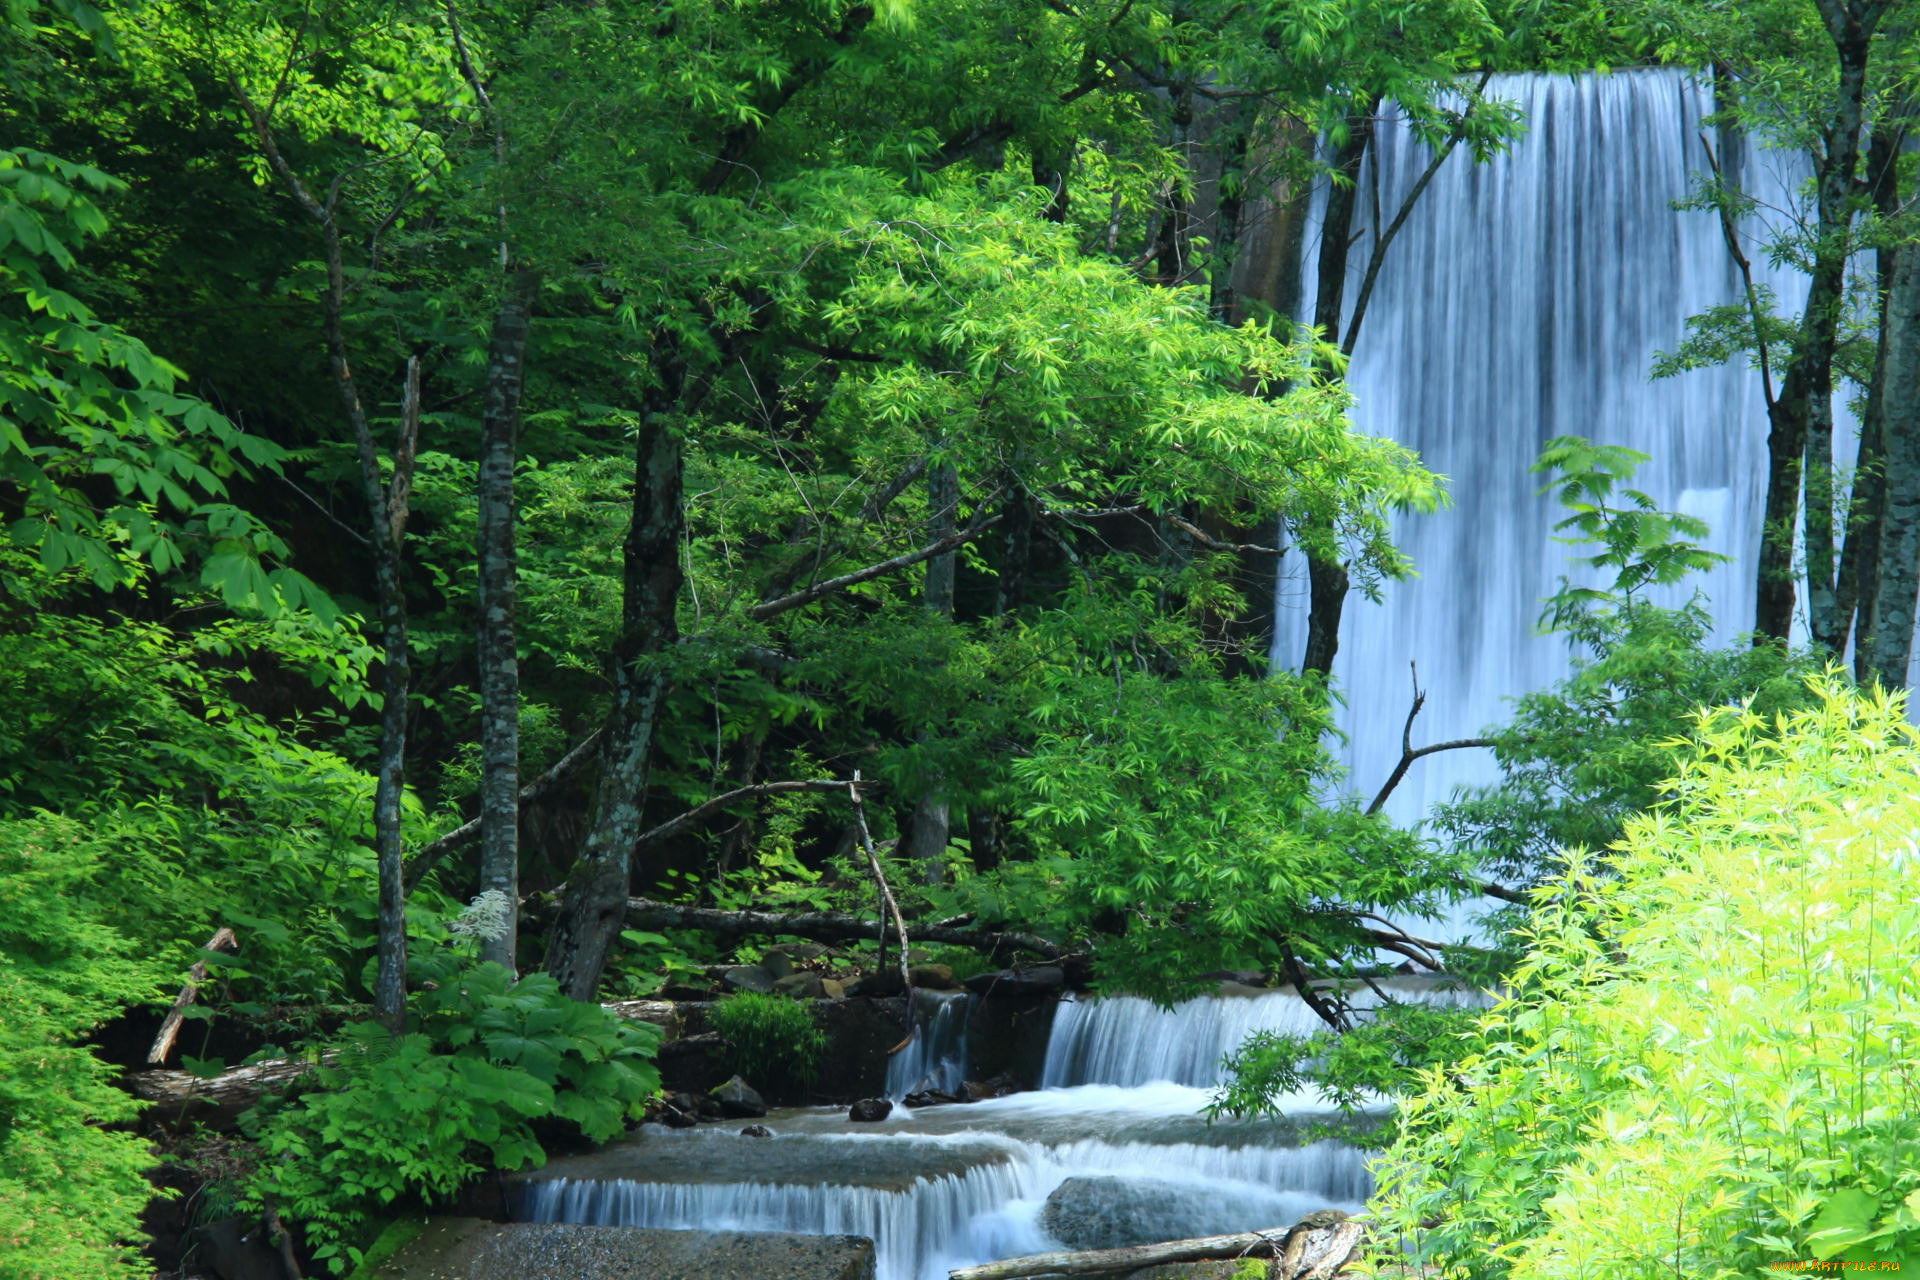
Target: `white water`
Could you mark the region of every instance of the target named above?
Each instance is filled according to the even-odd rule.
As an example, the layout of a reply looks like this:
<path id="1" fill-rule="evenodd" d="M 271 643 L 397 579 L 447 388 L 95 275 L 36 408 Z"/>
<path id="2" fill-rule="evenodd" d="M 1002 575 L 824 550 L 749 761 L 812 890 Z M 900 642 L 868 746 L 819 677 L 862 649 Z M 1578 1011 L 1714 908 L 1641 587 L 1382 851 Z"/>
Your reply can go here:
<path id="1" fill-rule="evenodd" d="M 1646 378 L 1653 354 L 1680 342 L 1685 316 L 1736 297 L 1724 247 L 1711 215 L 1672 211 L 1701 163 L 1699 118 L 1709 109 L 1706 89 L 1678 72 L 1638 71 L 1603 77 L 1500 77 L 1493 92 L 1522 102 L 1531 130 L 1509 155 L 1479 167 L 1459 153 L 1443 168 L 1389 253 L 1350 373 L 1360 428 L 1406 441 L 1452 483 L 1454 510 L 1399 522 L 1398 536 L 1423 576 L 1387 587 L 1384 606 L 1349 601 L 1338 662 L 1356 788 L 1371 791 L 1397 757 L 1413 659 L 1429 696 L 1416 742 L 1470 735 L 1505 716 L 1507 699 L 1560 677 L 1568 657 L 1559 641 L 1532 634 L 1540 598 L 1553 592 L 1569 552 L 1551 539 L 1558 512 L 1526 470 L 1546 439 L 1572 433 L 1654 455 L 1634 486 L 1713 523 L 1712 545 L 1737 563 L 1699 580 L 1726 635 L 1749 624 L 1764 422 L 1755 379 L 1742 369 L 1703 371 L 1655 385 Z M 1333 1144 L 1287 1148 L 1280 1126 L 1204 1125 L 1195 1118 L 1223 1056 L 1251 1030 L 1311 1031 L 1318 1025 L 1292 995 L 1195 1001 L 1166 1012 L 1139 1001 L 1068 1002 L 1058 1012 L 1041 1091 L 991 1102 L 905 1111 L 855 1134 L 837 1112 L 770 1118 L 775 1137 L 753 1140 L 714 1130 L 656 1134 L 598 1160 L 594 1177 L 532 1184 L 524 1208 L 532 1219 L 866 1233 L 877 1239 L 881 1280 L 939 1280 L 950 1267 L 1054 1247 L 1039 1220 L 1045 1197 L 1072 1175 L 1171 1180 L 1244 1227 L 1280 1226 L 1307 1209 L 1358 1204 L 1370 1186 L 1359 1154 Z M 1486 761 L 1458 751 L 1422 760 L 1394 798 L 1397 817 L 1415 818 L 1459 783 L 1487 777 Z M 1378 182 L 1388 218 L 1425 161 L 1402 129 L 1383 128 Z M 929 1029 L 888 1084 L 901 1094 L 963 1058 Z M 1297 579 L 1280 600 L 1276 662 L 1295 666 L 1304 628 L 1305 584 Z M 1778 158 L 1754 152 L 1741 160 L 1753 180 Z M 1785 278 L 1774 283 L 1788 306 L 1796 288 Z M 1297 1097 L 1290 1110 L 1310 1113 L 1320 1102 Z"/>
<path id="2" fill-rule="evenodd" d="M 1529 130 L 1506 155 L 1477 166 L 1462 148 L 1445 162 L 1389 250 L 1348 370 L 1358 429 L 1412 445 L 1430 469 L 1450 479 L 1452 509 L 1396 521 L 1396 537 L 1421 576 L 1386 586 L 1380 606 L 1354 592 L 1344 613 L 1335 677 L 1346 700 L 1344 757 L 1357 791 L 1371 795 L 1398 760 L 1413 661 L 1428 695 L 1414 743 L 1472 736 L 1509 715 L 1509 700 L 1564 676 L 1569 658 L 1562 640 L 1533 634 L 1542 598 L 1553 593 L 1577 550 L 1554 541 L 1552 525 L 1564 514 L 1527 470 L 1546 440 L 1571 434 L 1653 455 L 1632 486 L 1711 523 L 1709 546 L 1734 560 L 1665 598 L 1675 604 L 1696 586 L 1707 598 L 1723 639 L 1751 627 L 1767 423 L 1757 375 L 1737 365 L 1650 382 L 1653 355 L 1679 345 L 1687 316 L 1740 297 L 1716 216 L 1672 210 L 1705 166 L 1701 134 L 1721 153 L 1723 141 L 1699 122 L 1712 109 L 1709 87 L 1675 70 L 1634 70 L 1599 76 L 1495 76 L 1488 92 L 1521 104 Z M 1423 758 L 1399 786 L 1389 812 L 1410 822 L 1462 783 L 1488 781 L 1493 769 L 1484 752 L 1461 750 Z M 1377 174 L 1383 218 L 1391 219 L 1429 156 L 1398 123 L 1381 128 Z M 1799 165 L 1789 156 L 1735 145 L 1723 158 L 1742 164 L 1747 185 L 1771 205 L 1789 205 Z M 1303 564 L 1283 570 L 1274 662 L 1297 667 L 1308 607 Z M 1769 276 L 1762 249 L 1749 242 L 1748 255 L 1788 308 L 1805 287 L 1790 274 Z M 1351 311 L 1372 233 L 1357 242 L 1346 298 Z M 1362 211 L 1377 175 L 1361 175 Z M 1310 277 L 1318 232 L 1306 247 Z"/>
<path id="3" fill-rule="evenodd" d="M 1234 1047 L 1234 1030 L 1298 1026 L 1303 1004 L 1289 992 L 1195 1000 L 1166 1012 L 1134 999 L 1066 1002 L 1050 1039 L 1050 1057 L 1072 1062 L 1079 1081 L 976 1104 L 896 1109 L 880 1124 L 852 1127 L 841 1110 L 822 1109 L 771 1116 L 772 1138 L 748 1138 L 717 1128 L 675 1132 L 648 1127 L 641 1139 L 589 1157 L 591 1176 L 569 1176 L 574 1166 L 556 1161 L 553 1176 L 527 1184 L 520 1209 L 523 1219 L 717 1230 L 766 1230 L 871 1236 L 876 1242 L 879 1280 L 942 1280 L 950 1268 L 1063 1247 L 1041 1225 L 1046 1198 L 1071 1177 L 1117 1178 L 1134 1184 L 1178 1183 L 1177 1194 L 1148 1197 L 1148 1206 L 1130 1216 L 1164 1238 L 1284 1225 L 1322 1207 L 1357 1211 L 1372 1187 L 1362 1153 L 1341 1143 L 1288 1144 L 1286 1127 L 1270 1122 L 1205 1122 L 1200 1115 L 1210 1090 L 1151 1071 L 1150 1062 L 1165 1062 L 1166 1071 L 1200 1075 L 1170 1049 L 1194 1027 L 1214 1028 L 1211 1045 Z M 1289 1114 L 1326 1114 L 1326 1103 L 1313 1095 L 1284 1099 Z M 1130 1041 L 1146 1048 L 1133 1058 L 1112 1048 Z"/>
<path id="4" fill-rule="evenodd" d="M 932 1090 L 956 1094 L 967 1077 L 966 1026 L 974 998 L 966 993 L 916 992 L 914 998 L 933 1004 L 930 1013 L 923 1010 L 911 1044 L 888 1060 L 886 1096 L 897 1101 L 911 1093 Z"/>

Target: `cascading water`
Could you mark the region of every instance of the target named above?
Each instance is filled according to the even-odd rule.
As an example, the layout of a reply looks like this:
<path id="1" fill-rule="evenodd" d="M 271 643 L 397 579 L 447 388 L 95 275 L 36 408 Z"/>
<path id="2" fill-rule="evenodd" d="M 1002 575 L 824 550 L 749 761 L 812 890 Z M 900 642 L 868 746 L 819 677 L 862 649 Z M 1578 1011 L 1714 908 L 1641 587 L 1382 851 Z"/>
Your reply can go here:
<path id="1" fill-rule="evenodd" d="M 1376 787 L 1397 757 L 1413 659 L 1430 694 L 1421 737 L 1456 737 L 1502 718 L 1505 699 L 1550 682 L 1566 669 L 1562 645 L 1531 634 L 1539 599 L 1553 591 L 1567 558 L 1550 533 L 1557 513 L 1526 471 L 1544 441 L 1566 433 L 1637 448 L 1654 457 L 1636 485 L 1714 525 L 1711 546 L 1741 562 L 1699 581 L 1725 634 L 1749 617 L 1764 416 L 1752 380 L 1739 369 L 1701 371 L 1650 387 L 1651 356 L 1680 342 L 1686 317 L 1736 295 L 1714 217 L 1672 210 L 1705 157 L 1698 141 L 1708 90 L 1681 72 L 1633 71 L 1600 77 L 1496 77 L 1491 91 L 1522 104 L 1530 129 L 1509 154 L 1479 166 L 1458 154 L 1442 168 L 1390 251 L 1349 373 L 1361 429 L 1402 439 L 1452 482 L 1455 510 L 1401 521 L 1398 535 L 1423 577 L 1387 588 L 1384 606 L 1349 606 L 1336 671 L 1347 699 L 1348 759 L 1360 788 Z M 1198 1116 L 1224 1056 L 1254 1030 L 1305 1032 L 1319 1026 L 1294 995 L 1207 998 L 1164 1011 L 1130 999 L 1065 1003 L 1057 1012 L 1041 1091 L 976 1104 L 904 1109 L 855 1133 L 840 1111 L 770 1116 L 771 1138 L 658 1129 L 580 1162 L 559 1161 L 525 1189 L 523 1211 L 531 1219 L 872 1234 L 883 1280 L 940 1280 L 948 1268 L 1057 1246 L 1041 1210 L 1068 1180 L 1178 1186 L 1148 1211 L 1156 1231 L 1281 1225 L 1309 1208 L 1357 1205 L 1370 1190 L 1362 1156 L 1341 1144 L 1293 1145 L 1297 1123 L 1205 1122 Z M 964 1060 L 965 1003 L 956 1000 L 934 1011 L 888 1085 L 898 1095 Z M 1485 777 L 1485 762 L 1458 751 L 1424 759 L 1395 796 L 1398 816 L 1416 817 L 1457 783 Z M 1387 217 L 1426 162 L 1403 128 L 1382 126 L 1376 181 Z M 1294 665 L 1305 620 L 1303 583 L 1280 600 L 1277 662 Z M 1776 156 L 1745 154 L 1749 190 Z M 1323 1106 L 1300 1096 L 1286 1108 L 1294 1120 Z M 1790 306 L 1795 283 L 1770 282 Z M 1427 1000 L 1466 998 L 1430 989 Z"/>
<path id="2" fill-rule="evenodd" d="M 1702 78 L 1677 70 L 1637 70 L 1575 77 L 1520 74 L 1493 77 L 1487 93 L 1520 104 L 1528 129 L 1506 155 L 1476 165 L 1462 148 L 1442 165 L 1388 251 L 1348 371 L 1357 429 L 1402 441 L 1451 484 L 1452 509 L 1398 520 L 1395 535 L 1421 576 L 1386 586 L 1378 607 L 1355 595 L 1345 610 L 1335 674 L 1346 701 L 1344 760 L 1359 791 L 1377 789 L 1398 759 L 1414 661 L 1428 697 L 1415 742 L 1469 736 L 1508 716 L 1508 699 L 1549 684 L 1568 670 L 1564 642 L 1533 634 L 1541 599 L 1555 590 L 1575 550 L 1555 541 L 1552 526 L 1563 514 L 1527 469 L 1547 440 L 1566 434 L 1634 448 L 1653 457 L 1633 482 L 1663 505 L 1703 517 L 1712 527 L 1708 545 L 1734 561 L 1679 588 L 1704 592 L 1723 638 L 1751 625 L 1767 422 L 1757 377 L 1738 364 L 1651 382 L 1653 356 L 1681 344 L 1687 317 L 1741 297 L 1716 215 L 1675 209 L 1705 168 L 1704 137 L 1766 205 L 1788 209 L 1799 169 L 1793 157 L 1722 141 L 1700 122 L 1713 108 Z M 1382 122 L 1374 164 L 1360 176 L 1363 211 L 1374 203 L 1390 221 L 1431 157 L 1401 122 Z M 1487 781 L 1492 769 L 1483 752 L 1453 751 L 1422 759 L 1395 792 L 1390 813 L 1415 819 L 1460 783 Z M 1304 563 L 1285 569 L 1277 618 L 1276 666 L 1298 665 L 1307 611 Z M 1788 272 L 1769 279 L 1762 251 L 1747 245 L 1761 277 L 1790 309 L 1805 286 Z M 1372 231 L 1358 241 L 1345 297 L 1352 310 Z M 1310 275 L 1319 233 L 1311 232 L 1306 254 Z"/>
<path id="3" fill-rule="evenodd" d="M 916 1092 L 928 1090 L 957 1094 L 965 1080 L 968 1067 L 965 1032 L 974 997 L 963 993 L 917 991 L 914 996 L 923 1006 L 918 1012 L 918 1024 L 911 1044 L 889 1059 L 886 1087 L 887 1097 L 897 1100 Z"/>

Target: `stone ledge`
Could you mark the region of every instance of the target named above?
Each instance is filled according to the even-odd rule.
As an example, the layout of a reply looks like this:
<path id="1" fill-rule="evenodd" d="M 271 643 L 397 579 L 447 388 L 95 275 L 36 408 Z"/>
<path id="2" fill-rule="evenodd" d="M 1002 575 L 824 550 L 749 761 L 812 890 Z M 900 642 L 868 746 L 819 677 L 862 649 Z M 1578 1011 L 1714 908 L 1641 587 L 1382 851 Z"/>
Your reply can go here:
<path id="1" fill-rule="evenodd" d="M 874 1243 L 862 1237 L 763 1233 L 682 1231 L 630 1227 L 559 1224 L 503 1224 L 471 1219 L 444 1218 L 431 1221 L 424 1231 L 387 1260 L 367 1271 L 368 1280 L 875 1280 Z"/>

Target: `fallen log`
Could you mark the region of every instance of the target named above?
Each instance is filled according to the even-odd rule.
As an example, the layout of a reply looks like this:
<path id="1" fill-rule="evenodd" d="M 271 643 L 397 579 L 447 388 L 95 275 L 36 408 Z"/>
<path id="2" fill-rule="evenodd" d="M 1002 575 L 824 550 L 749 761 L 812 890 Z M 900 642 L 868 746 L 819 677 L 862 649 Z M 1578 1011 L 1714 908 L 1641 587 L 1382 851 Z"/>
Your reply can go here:
<path id="1" fill-rule="evenodd" d="M 948 1280 L 1027 1280 L 1032 1277 L 1063 1275 L 1082 1276 L 1114 1275 L 1161 1264 L 1252 1257 L 1272 1257 L 1280 1264 L 1268 1273 L 1280 1280 L 1330 1280 L 1350 1261 L 1364 1234 L 1364 1224 L 1343 1218 L 1327 1222 L 1326 1215 L 1314 1214 L 1293 1227 L 1101 1250 L 1058 1252 L 1027 1256 L 950 1271 Z"/>
<path id="2" fill-rule="evenodd" d="M 643 928 L 686 928 L 728 936 L 755 935 L 784 935 L 826 942 L 866 941 L 885 936 L 899 940 L 899 931 L 892 921 L 879 921 L 842 913 L 818 912 L 785 913 L 747 910 L 734 911 L 673 905 L 642 898 L 628 899 L 627 922 Z M 1027 950 L 1048 959 L 1061 959 L 1069 949 L 1032 934 L 928 925 L 914 928 L 913 942 L 959 946 L 991 954 Z"/>
<path id="3" fill-rule="evenodd" d="M 131 1073 L 125 1077 L 126 1086 L 138 1097 L 159 1105 L 179 1108 L 198 1107 L 207 1108 L 228 1119 L 256 1103 L 265 1091 L 291 1083 L 315 1069 L 318 1063 L 308 1058 L 281 1058 L 230 1069 L 208 1079 L 185 1072 L 159 1069 Z"/>

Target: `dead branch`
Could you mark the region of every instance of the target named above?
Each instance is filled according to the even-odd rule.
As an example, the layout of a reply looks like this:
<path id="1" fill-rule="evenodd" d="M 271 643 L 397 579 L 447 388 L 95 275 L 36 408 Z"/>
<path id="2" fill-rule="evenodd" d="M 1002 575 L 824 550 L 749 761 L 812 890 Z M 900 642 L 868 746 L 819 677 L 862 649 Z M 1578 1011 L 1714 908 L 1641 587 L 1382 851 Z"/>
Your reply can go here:
<path id="1" fill-rule="evenodd" d="M 1267 1256 L 1281 1264 L 1267 1273 L 1283 1280 L 1324 1280 L 1337 1274 L 1349 1261 L 1363 1239 L 1364 1224 L 1343 1217 L 1330 1222 L 1316 1221 L 1321 1215 L 1313 1215 L 1293 1227 L 1109 1249 L 1048 1253 L 1012 1259 L 950 1271 L 948 1280 L 1026 1280 L 1030 1277 L 1065 1275 L 1114 1275 L 1168 1263 Z"/>
<path id="2" fill-rule="evenodd" d="M 154 1065 L 162 1065 L 172 1050 L 184 1021 L 186 1010 L 196 999 L 200 984 L 205 981 L 207 974 L 206 962 L 204 958 L 195 962 L 190 968 L 188 981 L 184 984 L 162 1024 L 148 1054 L 147 1062 Z M 237 939 L 232 929 L 222 926 L 200 949 L 205 952 L 234 952 L 237 948 Z"/>
<path id="3" fill-rule="evenodd" d="M 403 877 L 406 890 L 410 893 L 444 854 L 476 839 L 480 831 L 480 820 L 476 818 L 420 847 L 406 863 Z M 537 799 L 589 757 L 601 738 L 601 731 L 596 730 L 577 744 L 545 772 L 522 787 L 518 794 L 519 804 L 525 805 Z"/>
<path id="4" fill-rule="evenodd" d="M 779 781 L 743 786 L 718 795 L 679 815 L 640 834 L 636 841 L 636 847 L 662 840 L 689 827 L 738 800 L 752 796 L 808 791 L 825 792 L 842 792 L 850 785 L 840 780 L 823 780 L 797 780 Z"/>
<path id="5" fill-rule="evenodd" d="M 750 910 L 733 911 L 668 904 L 643 898 L 629 898 L 627 906 L 627 920 L 636 927 L 693 929 L 725 936 L 790 936 L 825 942 L 867 941 L 881 935 L 899 938 L 894 922 L 832 912 L 787 913 Z M 1025 950 L 1055 961 L 1068 954 L 1068 949 L 1035 935 L 932 924 L 915 926 L 913 935 L 918 941 L 963 947 L 998 957 Z"/>
<path id="6" fill-rule="evenodd" d="M 989 516 L 982 516 L 954 533 L 918 549 L 815 584 L 799 591 L 755 605 L 747 611 L 750 618 L 759 621 L 811 603 L 823 597 L 938 556 L 971 541 L 981 533 L 1005 519 L 1005 512 Z M 984 511 L 1002 490 L 996 490 L 980 504 Z"/>
<path id="7" fill-rule="evenodd" d="M 866 820 L 863 801 L 860 791 L 861 773 L 856 769 L 846 788 L 853 807 L 859 840 L 875 882 L 883 909 L 892 919 L 898 934 L 898 966 L 905 998 L 906 1017 L 911 1031 L 913 1003 L 913 995 L 908 956 L 909 940 L 904 918 L 891 891 L 872 841 Z M 880 934 L 880 963 L 884 964 L 886 942 L 884 930 Z"/>

